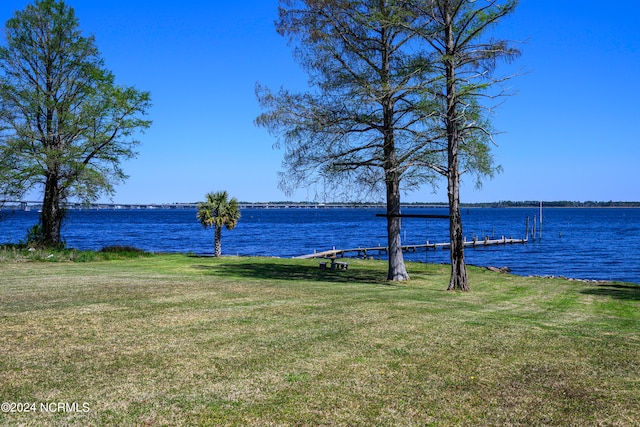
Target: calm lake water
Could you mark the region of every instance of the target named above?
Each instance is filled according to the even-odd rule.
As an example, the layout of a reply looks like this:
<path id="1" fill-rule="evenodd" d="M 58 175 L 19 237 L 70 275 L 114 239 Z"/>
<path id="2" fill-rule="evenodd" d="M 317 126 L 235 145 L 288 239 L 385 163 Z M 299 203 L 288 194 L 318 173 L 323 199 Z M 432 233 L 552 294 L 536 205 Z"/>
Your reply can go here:
<path id="1" fill-rule="evenodd" d="M 640 208 L 544 208 L 542 236 L 526 244 L 501 245 L 489 247 L 467 248 L 465 253 L 468 264 L 487 266 L 509 266 L 514 274 L 524 275 L 559 276 L 588 279 L 611 280 L 640 283 Z M 235 230 L 222 232 L 223 254 L 289 257 L 335 248 L 340 249 L 386 245 L 386 220 L 375 216 L 384 210 L 371 208 L 280 209 L 243 209 L 241 219 Z M 195 209 L 142 209 L 138 210 L 70 210 L 63 231 L 67 246 L 79 249 L 97 249 L 111 245 L 128 245 L 156 252 L 211 253 L 213 249 L 213 231 L 203 229 L 195 218 Z M 538 208 L 469 208 L 462 211 L 464 233 L 469 241 L 475 236 L 524 238 L 526 233 L 526 218 L 540 215 Z M 448 221 L 440 219 L 411 219 L 403 219 L 402 244 L 444 243 L 448 241 Z M 3 210 L 0 222 L 0 242 L 14 243 L 24 239 L 27 229 L 38 221 L 38 213 Z M 405 254 L 405 260 L 435 263 L 449 263 L 449 251 L 440 249 Z M 418 214 L 447 214 L 447 209 L 404 208 L 403 213 Z"/>

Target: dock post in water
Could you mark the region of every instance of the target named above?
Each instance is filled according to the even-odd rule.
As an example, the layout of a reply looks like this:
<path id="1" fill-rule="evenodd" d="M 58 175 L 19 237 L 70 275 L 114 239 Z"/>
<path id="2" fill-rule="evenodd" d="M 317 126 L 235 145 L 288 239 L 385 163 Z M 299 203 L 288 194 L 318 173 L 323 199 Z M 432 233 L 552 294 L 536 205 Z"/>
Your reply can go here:
<path id="1" fill-rule="evenodd" d="M 540 205 L 540 215 L 539 220 L 540 226 L 539 233 L 539 237 L 542 238 L 542 222 L 543 224 L 542 211 L 543 203 L 541 200 Z"/>
<path id="2" fill-rule="evenodd" d="M 537 218 L 534 214 L 533 221 L 533 234 L 532 232 L 533 240 L 535 241 L 537 233 L 536 227 L 537 223 Z"/>

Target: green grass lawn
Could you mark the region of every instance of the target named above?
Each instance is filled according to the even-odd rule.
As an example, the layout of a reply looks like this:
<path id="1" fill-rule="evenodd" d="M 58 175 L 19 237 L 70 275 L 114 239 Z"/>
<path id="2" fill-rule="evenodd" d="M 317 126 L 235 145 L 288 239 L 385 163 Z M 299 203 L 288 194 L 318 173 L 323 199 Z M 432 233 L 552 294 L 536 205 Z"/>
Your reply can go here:
<path id="1" fill-rule="evenodd" d="M 10 257 L 0 263 L 0 401 L 35 404 L 35 412 L 0 412 L 0 425 L 92 425 L 145 426 L 178 425 L 337 425 L 360 426 L 386 425 L 483 426 L 637 426 L 640 419 L 640 286 L 625 284 L 592 284 L 556 279 L 526 278 L 470 267 L 471 293 L 447 292 L 448 266 L 408 263 L 411 282 L 385 283 L 386 263 L 377 261 L 349 260 L 348 271 L 319 270 L 318 261 L 259 258 L 199 258 L 182 255 L 161 255 L 88 262 L 23 262 Z"/>

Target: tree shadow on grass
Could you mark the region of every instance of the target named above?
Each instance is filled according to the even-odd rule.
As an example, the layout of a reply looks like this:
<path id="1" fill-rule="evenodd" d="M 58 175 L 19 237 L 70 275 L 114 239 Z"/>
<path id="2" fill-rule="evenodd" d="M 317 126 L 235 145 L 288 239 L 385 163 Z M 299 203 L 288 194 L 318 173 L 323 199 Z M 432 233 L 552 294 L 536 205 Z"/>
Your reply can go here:
<path id="1" fill-rule="evenodd" d="M 387 281 L 385 273 L 378 270 L 369 270 L 361 267 L 342 270 L 321 269 L 317 266 L 294 264 L 241 262 L 236 263 L 208 265 L 196 264 L 192 268 L 204 270 L 209 274 L 222 277 L 235 277 L 251 279 L 303 281 L 316 281 L 340 283 L 356 283 L 382 285 L 388 285 L 392 283 Z"/>
<path id="2" fill-rule="evenodd" d="M 621 300 L 640 301 L 640 285 L 626 284 L 619 284 L 610 283 L 606 284 L 603 284 L 590 287 L 580 291 L 582 294 L 601 296 L 606 296 Z"/>

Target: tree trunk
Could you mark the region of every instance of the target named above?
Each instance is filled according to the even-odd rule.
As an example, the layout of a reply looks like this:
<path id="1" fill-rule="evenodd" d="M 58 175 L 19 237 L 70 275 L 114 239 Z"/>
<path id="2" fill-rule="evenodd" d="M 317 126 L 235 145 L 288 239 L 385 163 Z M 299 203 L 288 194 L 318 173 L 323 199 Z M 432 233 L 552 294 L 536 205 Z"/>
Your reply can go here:
<path id="1" fill-rule="evenodd" d="M 456 77 L 455 48 L 452 11 L 447 7 L 445 11 L 445 33 L 447 54 L 445 64 L 447 81 L 446 86 L 447 110 L 446 117 L 448 152 L 448 168 L 447 173 L 448 183 L 448 195 L 450 215 L 450 247 L 451 275 L 448 290 L 459 290 L 468 291 L 469 289 L 466 267 L 464 257 L 464 248 L 459 192 L 460 178 L 458 152 L 459 146 L 458 121 Z"/>
<path id="2" fill-rule="evenodd" d="M 62 247 L 61 236 L 61 228 L 63 219 L 65 214 L 64 209 L 60 207 L 62 196 L 58 176 L 54 173 L 49 173 L 46 178 L 42 210 L 40 217 L 42 228 L 42 244 L 47 247 Z"/>
<path id="3" fill-rule="evenodd" d="M 448 290 L 458 290 L 469 291 L 467 272 L 465 262 L 462 223 L 460 211 L 459 192 L 459 176 L 457 164 L 457 158 L 455 162 L 455 168 L 450 169 L 448 181 L 448 191 L 450 215 L 450 249 L 451 275 Z"/>
<path id="4" fill-rule="evenodd" d="M 401 218 L 397 216 L 401 213 L 400 206 L 400 195 L 399 180 L 395 174 L 388 174 L 387 181 L 387 222 L 388 244 L 388 280 L 397 281 L 403 281 L 409 279 L 404 262 L 401 244 Z"/>
<path id="5" fill-rule="evenodd" d="M 448 290 L 457 290 L 470 291 L 469 287 L 464 254 L 464 245 L 462 223 L 460 208 L 460 197 L 459 193 L 460 183 L 460 177 L 458 159 L 458 146 L 457 123 L 453 119 L 449 129 L 448 154 L 448 196 L 450 216 L 450 251 L 451 273 Z"/>
<path id="6" fill-rule="evenodd" d="M 387 280 L 396 281 L 404 281 L 409 279 L 404 262 L 401 244 L 401 219 L 398 215 L 400 214 L 400 174 L 398 170 L 398 161 L 395 147 L 394 130 L 394 121 L 395 117 L 393 93 L 391 89 L 391 56 L 393 51 L 392 42 L 386 29 L 381 29 L 381 43 L 383 47 L 381 51 L 381 78 L 384 95 L 381 100 L 383 113 L 384 165 L 387 205 L 388 264 L 388 273 Z"/>
<path id="7" fill-rule="evenodd" d="M 214 238 L 214 256 L 216 257 L 220 257 L 222 253 L 221 244 L 221 234 L 222 226 L 215 225 Z"/>

